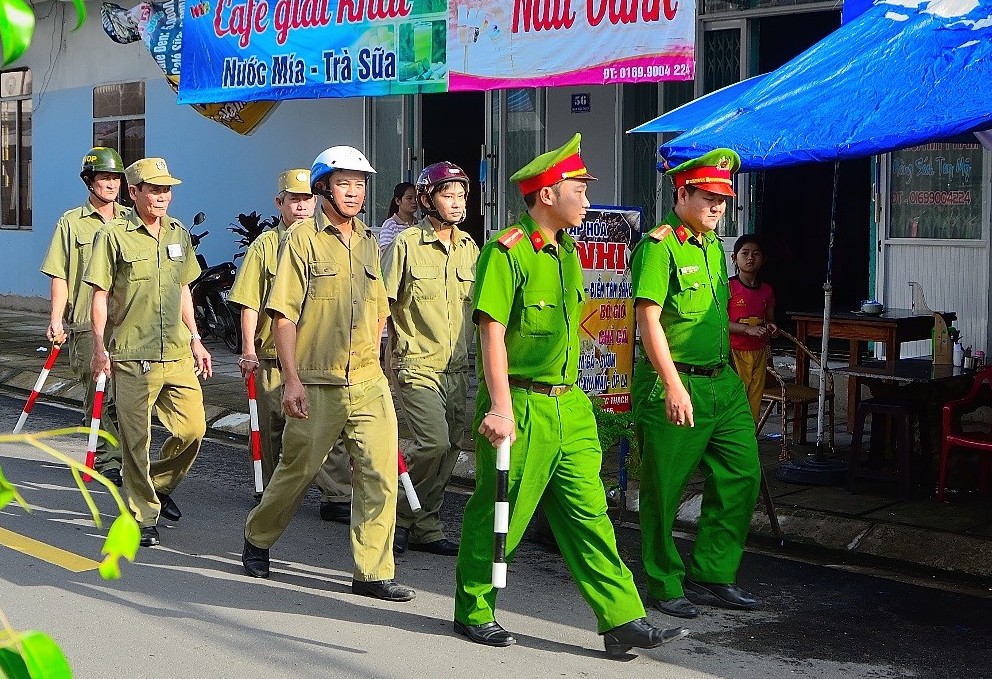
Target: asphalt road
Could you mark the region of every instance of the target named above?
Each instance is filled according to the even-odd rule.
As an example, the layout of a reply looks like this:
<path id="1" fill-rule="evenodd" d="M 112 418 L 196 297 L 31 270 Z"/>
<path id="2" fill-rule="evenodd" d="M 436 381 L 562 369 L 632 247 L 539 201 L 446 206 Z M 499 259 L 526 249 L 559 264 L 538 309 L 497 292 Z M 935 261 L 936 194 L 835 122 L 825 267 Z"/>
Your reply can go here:
<path id="1" fill-rule="evenodd" d="M 249 461 L 243 448 L 208 440 L 189 477 L 174 495 L 185 515 L 178 524 L 161 523 L 162 547 L 141 549 L 135 564 L 125 564 L 123 579 L 106 583 L 93 569 L 76 573 L 0 544 L 0 606 L 16 629 L 41 628 L 59 640 L 78 677 L 262 678 L 439 677 L 761 677 L 961 678 L 989 676 L 987 644 L 992 634 L 989 591 L 934 581 L 922 584 L 895 573 L 866 573 L 749 551 L 741 572 L 741 584 L 766 599 L 766 609 L 753 614 L 709 609 L 686 625 L 693 633 L 688 639 L 618 661 L 605 659 L 592 616 L 554 550 L 527 542 L 521 547 L 499 602 L 499 620 L 518 637 L 518 646 L 499 650 L 477 646 L 451 633 L 453 559 L 411 552 L 397 559 L 397 579 L 418 589 L 417 599 L 407 604 L 384 603 L 350 594 L 351 554 L 346 526 L 319 521 L 316 494 L 311 492 L 284 536 L 273 549 L 273 576 L 267 581 L 244 577 L 240 563 L 244 518 L 252 506 Z M 97 561 L 103 533 L 95 529 L 66 469 L 23 444 L 0 444 L 0 466 L 34 508 L 30 515 L 14 505 L 0 511 L 0 543 L 13 532 Z M 80 414 L 39 404 L 25 427 L 33 431 L 78 423 Z M 635 530 L 619 529 L 621 551 L 643 585 L 638 559 L 639 537 Z M 0 394 L 0 429 L 10 431 L 23 402 Z M 446 518 L 456 538 L 464 494 L 448 493 Z M 83 459 L 84 436 L 58 441 L 59 449 Z M 98 505 L 109 519 L 114 506 L 107 494 L 97 493 Z M 669 627 L 681 622 L 653 611 L 651 620 Z"/>

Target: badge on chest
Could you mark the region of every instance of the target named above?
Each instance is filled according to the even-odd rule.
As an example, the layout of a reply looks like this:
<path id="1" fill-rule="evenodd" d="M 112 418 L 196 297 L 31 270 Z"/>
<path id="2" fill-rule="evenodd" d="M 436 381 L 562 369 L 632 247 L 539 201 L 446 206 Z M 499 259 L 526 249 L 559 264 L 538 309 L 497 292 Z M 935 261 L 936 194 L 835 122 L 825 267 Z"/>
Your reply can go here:
<path id="1" fill-rule="evenodd" d="M 167 244 L 167 253 L 169 258 L 173 260 L 181 260 L 183 257 L 183 248 L 182 244 L 178 243 Z"/>

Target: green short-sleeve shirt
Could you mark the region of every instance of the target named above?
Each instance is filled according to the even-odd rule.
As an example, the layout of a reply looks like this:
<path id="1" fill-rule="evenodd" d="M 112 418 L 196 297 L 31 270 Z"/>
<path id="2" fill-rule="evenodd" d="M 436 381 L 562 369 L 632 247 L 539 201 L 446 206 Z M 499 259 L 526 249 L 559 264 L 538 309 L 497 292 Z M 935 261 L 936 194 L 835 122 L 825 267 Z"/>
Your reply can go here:
<path id="1" fill-rule="evenodd" d="M 483 312 L 506 327 L 505 341 L 507 350 L 508 376 L 553 385 L 562 384 L 573 385 L 577 380 L 579 347 L 578 326 L 585 297 L 581 267 L 573 238 L 563 231 L 558 234 L 558 248 L 544 241 L 535 221 L 526 212 L 517 224 L 498 234 L 483 247 L 479 260 L 474 300 L 474 319 L 478 322 L 478 314 Z M 480 380 L 484 379 L 481 357 L 478 362 Z"/>
<path id="2" fill-rule="evenodd" d="M 281 249 L 274 281 L 266 303 L 266 311 L 280 313 L 297 325 L 296 358 L 297 372 L 303 384 L 351 385 L 380 377 L 378 321 L 389 315 L 388 301 L 382 281 L 377 241 L 369 228 L 355 217 L 349 245 L 345 244 L 338 229 L 328 224 L 322 211 L 318 210 L 315 219 L 298 222 Z"/>
<path id="3" fill-rule="evenodd" d="M 191 333 L 181 319 L 181 289 L 195 280 L 200 271 L 188 232 L 179 221 L 165 215 L 157 240 L 144 225 L 133 208 L 125 216 L 110 223 L 98 233 L 92 256 L 83 278 L 84 282 L 108 292 L 108 315 L 105 336 L 112 360 L 174 361 L 191 356 Z"/>
<path id="4" fill-rule="evenodd" d="M 420 367 L 449 372 L 468 370 L 468 349 L 471 330 L 471 306 L 479 249 L 469 234 L 453 226 L 448 248 L 440 241 L 429 219 L 425 218 L 416 226 L 404 229 L 386 249 L 381 260 L 386 293 L 390 301 L 391 321 L 396 336 L 392 351 L 393 365 L 398 368 Z"/>
<path id="5" fill-rule="evenodd" d="M 711 231 L 697 238 L 672 211 L 661 225 L 669 227 L 654 230 L 655 235 L 665 234 L 659 239 L 651 235 L 644 236 L 634 248 L 631 263 L 633 298 L 653 301 L 663 308 L 660 321 L 665 332 L 673 361 L 704 367 L 726 364 L 729 357 L 729 319 L 727 313 L 729 287 L 725 255 L 720 238 Z"/>
<path id="6" fill-rule="evenodd" d="M 260 313 L 254 337 L 255 350 L 260 358 L 276 359 L 272 317 L 265 312 L 265 304 L 276 273 L 280 247 L 296 224 L 289 228 L 281 219 L 278 226 L 263 233 L 250 245 L 243 259 L 229 297 L 230 301 Z"/>
<path id="7" fill-rule="evenodd" d="M 92 254 L 95 235 L 106 224 L 88 199 L 84 204 L 65 212 L 56 224 L 49 248 L 41 266 L 41 272 L 53 278 L 66 280 L 68 289 L 68 297 L 63 319 L 69 330 L 80 331 L 90 330 L 92 289 L 83 283 L 83 275 Z M 126 213 L 126 208 L 115 203 L 115 216 L 120 217 Z"/>

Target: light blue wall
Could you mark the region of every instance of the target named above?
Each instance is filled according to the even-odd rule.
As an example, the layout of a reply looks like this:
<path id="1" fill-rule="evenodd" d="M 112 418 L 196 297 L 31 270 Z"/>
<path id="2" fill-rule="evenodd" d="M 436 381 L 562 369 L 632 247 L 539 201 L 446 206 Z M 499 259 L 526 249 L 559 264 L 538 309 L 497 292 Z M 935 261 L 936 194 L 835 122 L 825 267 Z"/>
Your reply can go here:
<path id="1" fill-rule="evenodd" d="M 340 143 L 364 147 L 364 104 L 362 99 L 282 102 L 253 135 L 243 137 L 175 102 L 175 95 L 162 78 L 146 81 L 146 155 L 166 157 L 171 173 L 185 182 L 175 189 L 170 213 L 189 227 L 194 213 L 203 210 L 208 218 L 201 228 L 211 232 L 200 247 L 209 264 L 232 258 L 236 250 L 236 236 L 226 229 L 241 212 L 257 211 L 264 216 L 274 215 L 275 177 L 286 168 L 307 167 L 322 149 Z M 92 86 L 46 91 L 33 117 L 33 150 L 34 228 L 30 231 L 0 231 L 0 294 L 47 297 L 49 282 L 38 270 L 56 220 L 67 209 L 82 203 L 87 196 L 78 175 L 79 161 L 92 144 Z"/>

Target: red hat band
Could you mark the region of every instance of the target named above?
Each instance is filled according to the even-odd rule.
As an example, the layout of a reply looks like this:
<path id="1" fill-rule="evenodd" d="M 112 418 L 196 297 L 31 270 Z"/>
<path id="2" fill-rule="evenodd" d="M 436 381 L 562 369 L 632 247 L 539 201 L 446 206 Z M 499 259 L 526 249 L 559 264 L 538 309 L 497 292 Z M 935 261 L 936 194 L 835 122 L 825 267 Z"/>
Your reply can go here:
<path id="1" fill-rule="evenodd" d="M 674 178 L 675 189 L 684 186 L 693 186 L 705 184 L 720 184 L 732 186 L 731 172 L 727 169 L 722 169 L 712 166 L 704 166 L 686 170 L 675 175 Z"/>
<path id="2" fill-rule="evenodd" d="M 589 174 L 580 156 L 577 153 L 566 158 L 539 174 L 521 181 L 519 187 L 522 194 L 527 195 L 547 186 L 551 186 L 569 178 Z"/>

